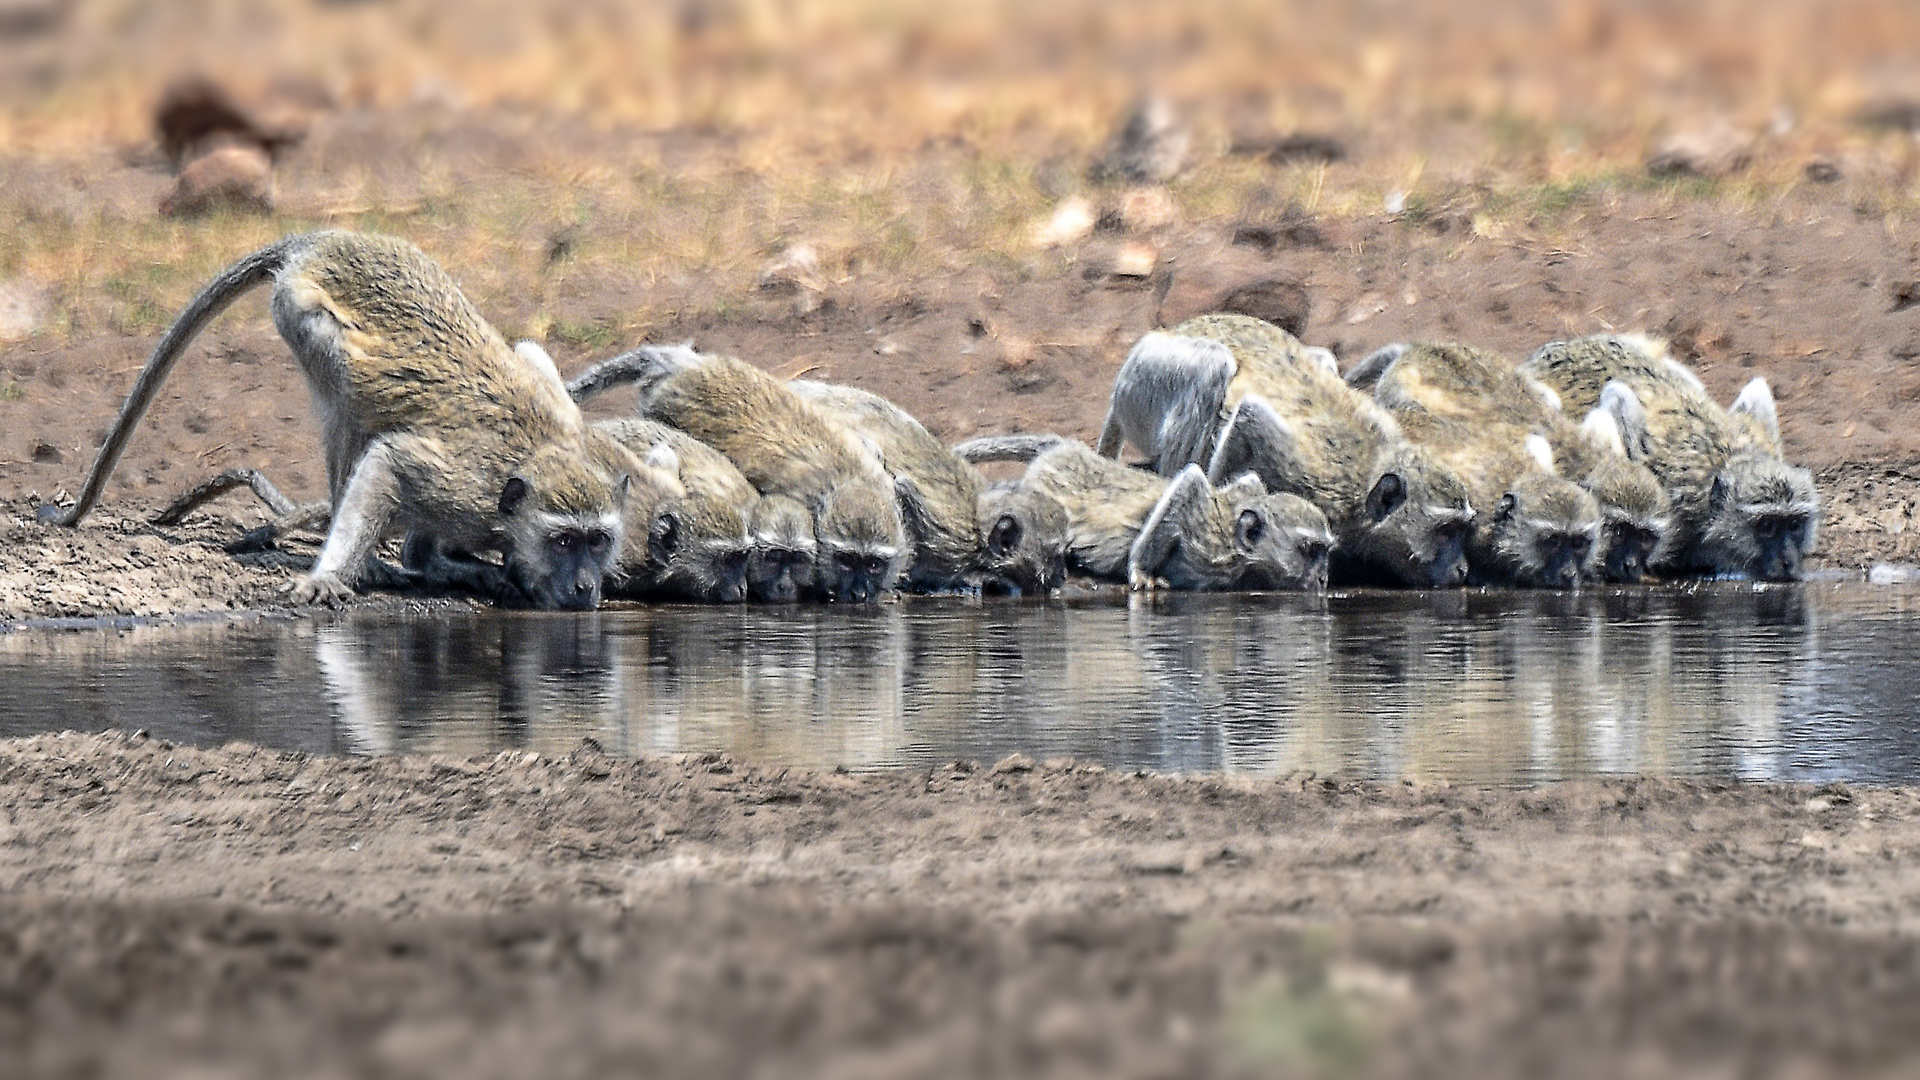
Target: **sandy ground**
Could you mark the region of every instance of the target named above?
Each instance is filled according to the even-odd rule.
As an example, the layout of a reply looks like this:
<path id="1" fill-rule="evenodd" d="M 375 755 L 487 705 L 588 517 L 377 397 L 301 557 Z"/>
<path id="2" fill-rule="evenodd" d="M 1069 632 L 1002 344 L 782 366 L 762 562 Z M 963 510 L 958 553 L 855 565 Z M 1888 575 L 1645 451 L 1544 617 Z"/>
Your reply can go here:
<path id="1" fill-rule="evenodd" d="M 115 734 L 41 737 L 0 746 L 0 1066 L 9 1076 L 600 1076 L 1180 1076 L 1266 1074 L 1396 1076 L 1907 1076 L 1919 1047 L 1920 953 L 1914 945 L 1920 805 L 1913 791 L 1624 781 L 1515 792 L 1292 779 L 1269 783 L 1115 775 L 1062 762 L 1009 761 L 882 777 L 769 771 L 717 757 L 612 761 L 588 745 L 565 758 L 326 760 L 238 746 L 200 751 Z"/>

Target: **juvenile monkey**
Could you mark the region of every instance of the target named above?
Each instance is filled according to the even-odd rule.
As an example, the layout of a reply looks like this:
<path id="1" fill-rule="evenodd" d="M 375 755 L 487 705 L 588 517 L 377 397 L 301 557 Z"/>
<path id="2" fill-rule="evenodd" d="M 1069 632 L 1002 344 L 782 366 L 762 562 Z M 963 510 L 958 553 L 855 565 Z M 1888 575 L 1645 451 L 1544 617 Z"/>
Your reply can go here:
<path id="1" fill-rule="evenodd" d="M 991 488 L 979 471 L 939 442 L 916 419 L 883 397 L 856 388 L 796 379 L 786 385 L 826 415 L 871 442 L 898 486 L 906 525 L 916 544 L 907 583 L 922 590 L 977 589 L 989 583 L 1018 594 L 1056 589 L 1064 577 L 1068 518 L 1057 502 L 1032 489 Z"/>
<path id="2" fill-rule="evenodd" d="M 1668 572 L 1770 580 L 1797 580 L 1805 556 L 1817 541 L 1819 503 L 1810 472 L 1784 463 L 1775 402 L 1765 378 L 1750 380 L 1727 410 L 1712 402 L 1695 374 L 1672 359 L 1661 345 L 1639 335 L 1603 335 L 1545 344 L 1521 368 L 1559 394 L 1570 410 L 1601 409 L 1613 415 L 1629 457 L 1644 464 L 1660 482 L 1672 502 L 1672 530 L 1654 568 Z"/>
<path id="3" fill-rule="evenodd" d="M 1440 368 L 1428 377 L 1450 383 L 1484 437 L 1508 444 L 1521 442 L 1530 433 L 1545 436 L 1558 472 L 1579 484 L 1595 497 L 1601 513 L 1601 528 L 1595 548 L 1594 570 L 1611 582 L 1638 582 L 1664 541 L 1670 522 L 1670 502 L 1653 473 L 1627 458 L 1613 413 L 1596 407 L 1578 425 L 1564 412 L 1559 395 L 1530 376 L 1515 372 L 1505 359 L 1471 351 L 1428 355 L 1420 364 Z M 1413 345 L 1399 342 L 1376 351 L 1346 373 L 1347 384 L 1372 392 L 1383 376 Z M 1397 368 L 1403 381 L 1410 375 L 1403 364 Z"/>
<path id="4" fill-rule="evenodd" d="M 1472 511 L 1465 486 L 1451 469 L 1406 439 L 1391 416 L 1370 399 L 1342 383 L 1329 360 L 1272 325 L 1246 316 L 1218 314 L 1194 318 L 1165 333 L 1149 333 L 1136 344 L 1118 374 L 1099 452 L 1116 456 L 1124 440 L 1143 450 L 1163 476 L 1191 463 L 1204 465 L 1213 483 L 1251 469 L 1273 490 L 1296 493 L 1324 511 L 1336 539 L 1332 573 L 1337 580 L 1382 579 L 1417 586 L 1440 587 L 1460 584 L 1467 574 L 1463 548 Z"/>
<path id="5" fill-rule="evenodd" d="M 986 437 L 955 446 L 955 454 L 971 462 L 1025 461 L 1030 464 L 1018 484 L 1058 501 L 1068 515 L 1067 563 L 1095 577 L 1123 580 L 1133 589 L 1149 589 L 1159 582 L 1183 590 L 1317 590 L 1325 588 L 1328 556 L 1334 542 L 1325 517 L 1308 501 L 1288 494 L 1269 494 L 1256 474 L 1245 473 L 1224 487 L 1213 488 L 1197 465 L 1184 469 L 1171 481 L 1102 456 L 1076 440 L 1047 435 Z"/>
<path id="6" fill-rule="evenodd" d="M 380 542 L 403 528 L 415 528 L 462 552 L 500 552 L 507 575 L 536 606 L 581 609 L 598 605 L 602 578 L 619 550 L 631 478 L 621 454 L 594 443 L 578 410 L 560 389 L 520 360 L 437 265 L 410 244 L 390 237 L 324 232 L 282 239 L 229 267 L 192 301 L 162 339 L 136 381 L 70 512 L 42 506 L 43 521 L 74 526 L 91 510 L 139 422 L 185 347 L 207 323 L 242 294 L 271 280 L 273 320 L 301 366 L 323 426 L 332 521 L 315 566 L 289 589 L 294 602 L 336 602 L 351 596 Z"/>
<path id="7" fill-rule="evenodd" d="M 1466 545 L 1471 581 L 1486 583 L 1567 588 L 1589 575 L 1601 524 L 1599 507 L 1590 493 L 1555 472 L 1551 445 L 1527 423 L 1546 407 L 1540 395 L 1504 361 L 1477 349 L 1452 344 L 1416 344 L 1400 352 L 1378 375 L 1373 397 L 1392 414 L 1405 435 L 1427 449 L 1464 480 L 1478 509 Z"/>
<path id="8" fill-rule="evenodd" d="M 812 513 L 817 549 L 817 588 L 830 599 L 869 602 L 896 584 L 910 551 L 890 478 L 872 445 L 836 424 L 772 376 L 738 359 L 699 353 L 685 346 L 645 346 L 595 366 L 566 387 L 577 400 L 624 381 L 639 384 L 641 414 L 679 428 L 727 456 L 762 494 L 789 495 Z"/>
<path id="9" fill-rule="evenodd" d="M 792 602 L 814 594 L 816 587 L 818 552 L 813 519 L 809 510 L 790 495 L 762 495 L 749 507 L 748 528 L 751 540 L 748 568 L 749 593 L 754 600 L 783 603 Z"/>
<path id="10" fill-rule="evenodd" d="M 735 466 L 720 453 L 679 430 L 649 419 L 627 418 L 594 422 L 593 428 L 608 435 L 670 478 L 675 495 L 646 524 L 645 536 L 631 538 L 608 581 L 610 592 L 648 597 L 729 603 L 747 599 L 750 549 L 747 512 L 761 498 Z"/>

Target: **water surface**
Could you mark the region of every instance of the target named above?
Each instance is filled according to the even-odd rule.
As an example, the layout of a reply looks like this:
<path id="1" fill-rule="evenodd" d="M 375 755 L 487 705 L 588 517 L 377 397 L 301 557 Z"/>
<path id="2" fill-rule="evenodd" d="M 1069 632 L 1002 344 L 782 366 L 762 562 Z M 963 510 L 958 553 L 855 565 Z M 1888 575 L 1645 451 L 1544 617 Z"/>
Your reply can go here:
<path id="1" fill-rule="evenodd" d="M 958 758 L 1067 755 L 1131 770 L 1438 778 L 1503 783 L 1624 774 L 1920 783 L 1920 736 L 1911 722 L 1920 674 L 1905 652 L 1920 636 L 1920 589 L 1826 583 L 1791 586 L 1729 585 L 1596 591 L 1571 596 L 1529 592 L 1355 593 L 1323 598 L 1204 596 L 1037 601 L 913 599 L 872 609 L 661 606 L 575 615 L 485 612 L 409 617 L 364 614 L 114 629 L 28 629 L 0 635 L 0 734 L 143 727 L 174 741 L 213 745 L 235 739 L 320 753 L 567 751 L 589 736 L 613 753 L 723 750 L 756 762 L 861 769 L 932 765 Z"/>

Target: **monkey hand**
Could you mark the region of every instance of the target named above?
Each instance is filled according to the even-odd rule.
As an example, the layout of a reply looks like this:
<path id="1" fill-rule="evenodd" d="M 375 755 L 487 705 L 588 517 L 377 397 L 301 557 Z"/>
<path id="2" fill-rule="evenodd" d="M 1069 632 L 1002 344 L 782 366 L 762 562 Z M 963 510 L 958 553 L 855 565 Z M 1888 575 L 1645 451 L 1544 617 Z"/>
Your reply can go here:
<path id="1" fill-rule="evenodd" d="M 350 601 L 356 595 L 351 587 L 334 575 L 307 574 L 291 582 L 285 590 L 290 601 L 297 605 L 322 605 L 330 607 L 339 607 Z"/>
<path id="2" fill-rule="evenodd" d="M 1163 579 L 1152 575 L 1135 567 L 1129 573 L 1129 590 L 1150 592 L 1164 590 L 1170 588 L 1169 584 Z"/>

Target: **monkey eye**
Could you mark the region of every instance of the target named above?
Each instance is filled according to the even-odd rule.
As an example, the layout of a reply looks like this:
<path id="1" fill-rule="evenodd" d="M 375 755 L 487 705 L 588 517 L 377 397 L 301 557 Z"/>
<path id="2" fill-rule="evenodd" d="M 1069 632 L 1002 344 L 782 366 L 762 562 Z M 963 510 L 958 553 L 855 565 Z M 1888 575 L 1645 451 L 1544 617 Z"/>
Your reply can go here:
<path id="1" fill-rule="evenodd" d="M 1435 540 L 1442 544 L 1449 544 L 1464 537 L 1466 527 L 1464 523 L 1456 520 L 1451 520 L 1437 525 L 1434 531 Z"/>
<path id="2" fill-rule="evenodd" d="M 860 566 L 860 561 L 857 555 L 850 552 L 840 552 L 835 557 L 835 561 L 838 567 L 847 572 L 856 572 Z"/>
<path id="3" fill-rule="evenodd" d="M 554 547 L 563 552 L 571 552 L 580 542 L 580 538 L 577 534 L 570 532 L 563 532 L 554 535 L 550 542 Z"/>
<path id="4" fill-rule="evenodd" d="M 1330 552 L 1330 545 L 1320 540 L 1310 540 L 1302 542 L 1297 548 L 1302 558 L 1309 563 L 1316 563 L 1327 556 Z"/>
<path id="5" fill-rule="evenodd" d="M 588 534 L 586 542 L 589 551 L 596 556 L 602 556 L 609 550 L 612 540 L 611 535 L 603 530 L 593 530 Z"/>

